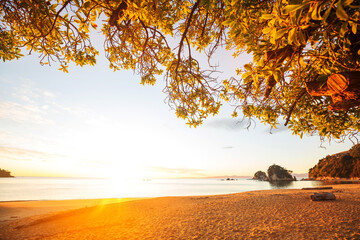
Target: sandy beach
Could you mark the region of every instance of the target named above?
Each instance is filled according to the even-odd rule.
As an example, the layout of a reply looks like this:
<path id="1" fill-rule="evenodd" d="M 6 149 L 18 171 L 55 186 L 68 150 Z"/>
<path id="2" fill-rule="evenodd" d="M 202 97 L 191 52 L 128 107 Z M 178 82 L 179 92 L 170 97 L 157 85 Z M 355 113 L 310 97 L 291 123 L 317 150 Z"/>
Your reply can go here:
<path id="1" fill-rule="evenodd" d="M 183 197 L 167 197 L 147 199 L 82 200 L 9 202 L 0 202 L 0 239 L 360 239 L 360 184 L 347 184 L 345 185 L 334 185 L 332 190 L 273 190 L 257 191 L 226 195 Z M 310 200 L 310 195 L 314 192 L 333 192 L 337 197 L 336 201 L 324 201 L 314 202 Z"/>

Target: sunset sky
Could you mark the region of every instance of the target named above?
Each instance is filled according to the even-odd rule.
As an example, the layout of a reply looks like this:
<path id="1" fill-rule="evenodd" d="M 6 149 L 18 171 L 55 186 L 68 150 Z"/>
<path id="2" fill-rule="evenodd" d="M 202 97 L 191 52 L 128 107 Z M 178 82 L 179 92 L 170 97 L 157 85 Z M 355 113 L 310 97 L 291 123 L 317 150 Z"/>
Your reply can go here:
<path id="1" fill-rule="evenodd" d="M 41 176 L 155 178 L 201 177 L 231 175 L 251 176 L 258 170 L 266 170 L 269 165 L 275 163 L 299 173 L 305 173 L 326 155 L 346 150 L 352 146 L 351 142 L 323 144 L 327 149 L 320 148 L 320 141 L 318 136 L 298 138 L 283 126 L 269 134 L 270 128 L 258 123 L 255 128 L 245 129 L 245 125 L 230 117 L 232 108 L 225 105 L 218 116 L 205 120 L 204 125 L 195 129 L 187 126 L 185 121 L 176 118 L 175 114 L 165 102 L 166 95 L 162 91 L 164 84 L 161 77 L 155 86 L 143 86 L 139 84 L 141 78 L 130 71 L 111 71 L 105 58 L 100 56 L 95 67 L 82 67 L 71 66 L 68 73 L 61 72 L 57 63 L 53 63 L 51 67 L 39 65 L 39 57 L 35 54 L 18 60 L 0 63 L 0 167 L 9 170 L 16 176 Z M 235 61 L 223 51 L 219 61 L 214 62 L 224 67 L 220 80 L 234 74 L 234 66 L 240 66 L 250 60 L 245 56 Z"/>

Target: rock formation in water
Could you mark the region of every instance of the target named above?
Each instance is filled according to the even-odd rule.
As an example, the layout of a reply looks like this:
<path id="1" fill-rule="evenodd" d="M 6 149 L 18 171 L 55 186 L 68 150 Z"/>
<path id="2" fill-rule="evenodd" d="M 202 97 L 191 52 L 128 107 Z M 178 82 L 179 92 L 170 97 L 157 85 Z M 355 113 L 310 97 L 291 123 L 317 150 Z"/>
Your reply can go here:
<path id="1" fill-rule="evenodd" d="M 11 175 L 11 172 L 4 169 L 1 169 L 0 167 L 0 177 L 15 177 Z"/>

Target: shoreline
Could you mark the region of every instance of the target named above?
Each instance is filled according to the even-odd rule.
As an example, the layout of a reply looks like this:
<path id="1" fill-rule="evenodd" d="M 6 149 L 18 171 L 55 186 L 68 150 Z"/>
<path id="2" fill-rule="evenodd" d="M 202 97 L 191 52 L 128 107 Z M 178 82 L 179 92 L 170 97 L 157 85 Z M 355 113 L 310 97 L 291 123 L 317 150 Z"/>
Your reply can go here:
<path id="1" fill-rule="evenodd" d="M 7 202 L 13 210 L 24 208 L 37 210 L 36 214 L 0 223 L 0 239 L 137 239 L 244 239 L 325 239 L 341 238 L 356 239 L 360 238 L 360 187 L 354 183 L 343 185 L 333 185 L 333 190 L 316 190 L 312 191 L 296 189 L 261 190 L 231 194 L 199 196 L 147 198 L 143 199 L 134 198 L 127 201 L 119 199 L 112 199 L 109 203 L 101 199 L 46 201 Z M 314 192 L 333 192 L 338 198 L 334 201 L 312 202 L 309 196 Z M 12 209 L 3 202 L 0 206 L 0 211 Z M 81 207 L 66 209 L 70 204 Z M 50 210 L 46 213 L 40 213 L 41 208 Z"/>

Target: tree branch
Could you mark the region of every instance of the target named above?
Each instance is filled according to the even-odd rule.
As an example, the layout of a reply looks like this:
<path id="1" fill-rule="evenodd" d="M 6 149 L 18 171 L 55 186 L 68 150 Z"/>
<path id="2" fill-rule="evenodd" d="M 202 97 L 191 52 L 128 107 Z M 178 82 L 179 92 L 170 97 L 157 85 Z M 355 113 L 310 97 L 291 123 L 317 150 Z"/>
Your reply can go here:
<path id="1" fill-rule="evenodd" d="M 57 13 L 56 15 L 53 23 L 52 26 L 48 32 L 43 36 L 44 38 L 51 33 L 54 28 L 56 24 L 57 19 L 59 16 L 59 15 L 66 7 L 72 0 L 67 0 L 62 7 Z"/>
<path id="2" fill-rule="evenodd" d="M 184 40 L 188 31 L 192 18 L 195 11 L 199 4 L 200 0 L 199 0 L 195 2 L 194 6 L 193 6 L 189 16 L 187 20 L 187 21 L 184 32 L 183 31 L 182 37 L 179 44 L 178 57 L 178 63 L 179 63 L 180 59 L 181 52 L 183 45 Z M 177 65 L 175 72 L 177 73 L 179 64 Z"/>
<path id="3" fill-rule="evenodd" d="M 290 119 L 292 113 L 295 107 L 298 102 L 306 92 L 306 91 L 305 87 L 304 89 L 302 89 L 300 93 L 297 97 L 293 104 L 291 106 L 287 114 L 287 116 L 284 126 L 288 126 L 287 125 Z"/>

